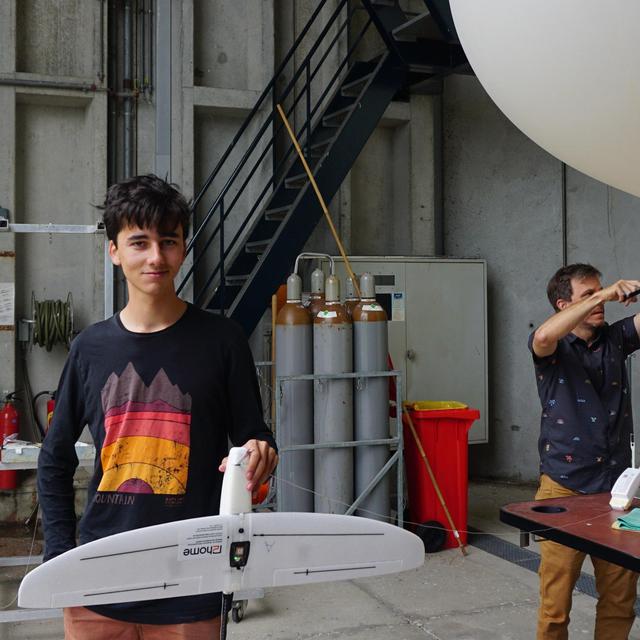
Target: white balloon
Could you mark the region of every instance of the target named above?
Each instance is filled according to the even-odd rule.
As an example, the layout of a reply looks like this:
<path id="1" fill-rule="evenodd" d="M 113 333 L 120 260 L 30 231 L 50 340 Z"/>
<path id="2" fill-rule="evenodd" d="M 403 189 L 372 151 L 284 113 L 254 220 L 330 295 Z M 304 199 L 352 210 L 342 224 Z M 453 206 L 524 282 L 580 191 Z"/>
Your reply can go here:
<path id="1" fill-rule="evenodd" d="M 540 146 L 569 165 L 599 180 L 640 197 L 640 0 L 467 0 L 450 0 L 453 17 L 460 40 L 470 63 L 480 82 L 497 105 L 514 124 Z"/>

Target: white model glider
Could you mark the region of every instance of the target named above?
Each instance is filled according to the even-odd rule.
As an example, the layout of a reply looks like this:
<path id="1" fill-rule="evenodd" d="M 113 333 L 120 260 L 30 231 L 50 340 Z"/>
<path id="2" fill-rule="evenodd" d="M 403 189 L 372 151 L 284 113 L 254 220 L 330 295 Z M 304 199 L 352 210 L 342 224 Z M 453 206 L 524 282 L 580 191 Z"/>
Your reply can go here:
<path id="1" fill-rule="evenodd" d="M 240 590 L 350 579 L 391 573 L 416 568 L 424 563 L 423 542 L 413 534 L 390 524 L 353 516 L 304 513 L 251 513 L 251 496 L 246 490 L 245 467 L 247 452 L 244 448 L 233 448 L 230 452 L 223 483 L 220 515 L 175 522 L 125 532 L 82 545 L 47 562 L 30 572 L 20 584 L 18 606 L 44 608 L 83 606 L 191 595 L 221 591 L 228 594 Z"/>
<path id="2" fill-rule="evenodd" d="M 483 87 L 508 118 L 528 136 L 548 152 L 575 168 L 599 180 L 640 197 L 640 86 L 637 69 L 640 58 L 640 39 L 637 34 L 640 23 L 640 2 L 635 0 L 475 0 L 449 0 L 459 38 L 470 63 Z"/>

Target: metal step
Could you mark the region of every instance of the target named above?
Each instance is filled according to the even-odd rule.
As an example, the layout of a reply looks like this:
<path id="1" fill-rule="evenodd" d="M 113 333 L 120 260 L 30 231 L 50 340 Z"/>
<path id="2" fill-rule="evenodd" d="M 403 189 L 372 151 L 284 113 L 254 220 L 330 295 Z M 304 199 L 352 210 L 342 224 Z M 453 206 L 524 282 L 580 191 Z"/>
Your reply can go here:
<path id="1" fill-rule="evenodd" d="M 333 141 L 333 138 L 330 138 L 310 145 L 309 150 L 310 156 L 313 158 L 319 158 L 325 155 L 329 146 L 330 146 Z"/>
<path id="2" fill-rule="evenodd" d="M 442 95 L 444 86 L 443 77 L 439 75 L 426 76 L 422 73 L 420 74 L 409 74 L 409 84 L 411 88 L 411 93 L 419 95 Z"/>
<path id="3" fill-rule="evenodd" d="M 204 308 L 205 311 L 218 315 L 222 315 L 226 317 L 228 316 L 229 312 L 229 308 L 225 308 L 223 312 L 218 308 Z M 217 292 L 218 288 L 216 288 Z"/>
<path id="4" fill-rule="evenodd" d="M 398 47 L 404 60 L 407 64 L 410 72 L 414 74 L 419 73 L 426 75 L 442 74 L 447 75 L 457 71 L 466 61 L 463 50 L 459 47 L 442 41 L 430 40 L 428 41 L 410 41 L 398 42 Z"/>
<path id="5" fill-rule="evenodd" d="M 306 173 L 302 173 L 290 177 L 285 179 L 284 183 L 286 189 L 299 189 L 305 186 L 308 181 L 308 177 Z"/>
<path id="6" fill-rule="evenodd" d="M 349 82 L 342 86 L 341 90 L 341 94 L 345 97 L 358 97 L 360 94 L 365 84 L 375 75 L 371 73 Z"/>
<path id="7" fill-rule="evenodd" d="M 348 106 L 333 112 L 326 115 L 322 119 L 322 124 L 327 127 L 339 127 L 342 123 L 345 118 L 351 113 L 352 106 Z"/>
<path id="8" fill-rule="evenodd" d="M 431 14 L 427 12 L 416 15 L 405 23 L 393 29 L 392 34 L 396 40 L 405 41 L 411 41 L 419 39 L 442 40 L 442 35 Z"/>
<path id="9" fill-rule="evenodd" d="M 225 286 L 235 286 L 240 287 L 244 285 L 249 278 L 251 274 L 243 274 L 239 275 L 225 275 Z"/>
<path id="10" fill-rule="evenodd" d="M 245 243 L 245 252 L 252 254 L 262 254 L 268 247 L 272 240 L 271 238 L 264 240 L 252 241 Z"/>
<path id="11" fill-rule="evenodd" d="M 284 206 L 278 207 L 265 210 L 264 215 L 265 220 L 278 222 L 284 220 L 290 209 L 292 205 L 286 205 Z"/>

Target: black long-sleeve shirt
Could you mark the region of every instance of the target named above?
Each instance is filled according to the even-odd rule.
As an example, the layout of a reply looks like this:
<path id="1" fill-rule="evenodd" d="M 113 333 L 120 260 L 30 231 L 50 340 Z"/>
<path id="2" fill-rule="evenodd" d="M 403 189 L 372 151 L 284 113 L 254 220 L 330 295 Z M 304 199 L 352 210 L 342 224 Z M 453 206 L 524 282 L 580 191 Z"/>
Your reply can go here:
<path id="1" fill-rule="evenodd" d="M 241 445 L 251 438 L 266 440 L 275 448 L 275 443 L 264 421 L 253 359 L 241 329 L 234 322 L 190 306 L 175 324 L 157 333 L 133 333 L 124 328 L 117 315 L 86 329 L 74 341 L 59 384 L 53 420 L 39 456 L 38 487 L 45 534 L 45 561 L 75 546 L 76 524 L 73 495 L 73 476 L 78 463 L 74 444 L 87 424 L 96 446 L 96 465 L 88 487 L 88 502 L 77 529 L 80 544 L 127 530 L 183 519 L 218 514 L 222 477 L 217 467 L 228 450 L 228 437 L 234 445 Z M 91 608 L 104 615 L 137 623 L 172 624 L 211 618 L 220 612 L 219 594 L 207 595 L 95 607 Z"/>

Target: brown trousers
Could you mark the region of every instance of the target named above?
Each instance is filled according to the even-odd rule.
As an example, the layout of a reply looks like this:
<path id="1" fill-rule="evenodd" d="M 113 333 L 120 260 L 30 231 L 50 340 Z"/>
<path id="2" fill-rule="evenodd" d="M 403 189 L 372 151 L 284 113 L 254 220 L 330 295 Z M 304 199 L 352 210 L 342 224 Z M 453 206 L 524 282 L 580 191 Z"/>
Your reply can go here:
<path id="1" fill-rule="evenodd" d="M 220 636 L 220 618 L 190 623 L 169 625 L 139 624 L 120 621 L 103 616 L 82 607 L 64 608 L 64 624 L 65 640 L 214 640 Z"/>
<path id="2" fill-rule="evenodd" d="M 567 640 L 573 589 L 578 579 L 586 554 L 576 550 L 551 541 L 542 541 L 540 545 L 541 559 L 539 570 L 540 584 L 540 605 L 538 613 L 537 640 Z M 597 591 L 599 595 L 596 608 L 595 640 L 626 640 L 635 618 L 634 608 L 639 574 L 592 556 Z M 562 486 L 543 474 L 535 498 L 537 500 L 575 495 L 576 493 Z"/>

